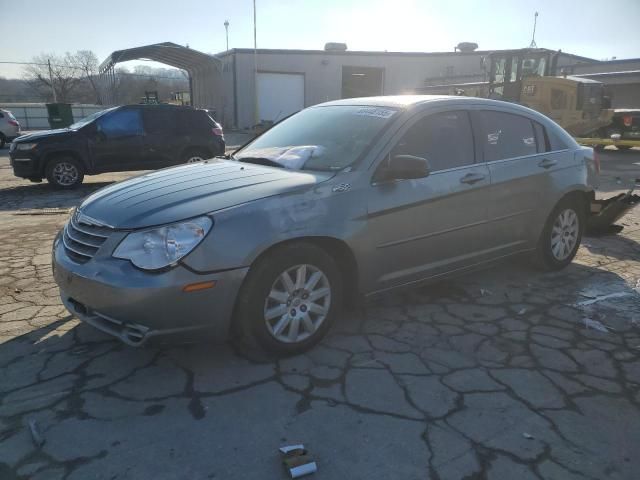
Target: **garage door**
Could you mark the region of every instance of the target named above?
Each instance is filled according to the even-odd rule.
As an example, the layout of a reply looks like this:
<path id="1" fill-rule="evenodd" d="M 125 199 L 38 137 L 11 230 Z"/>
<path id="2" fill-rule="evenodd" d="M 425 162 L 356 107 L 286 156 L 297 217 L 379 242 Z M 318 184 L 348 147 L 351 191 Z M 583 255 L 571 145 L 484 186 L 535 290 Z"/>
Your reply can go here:
<path id="1" fill-rule="evenodd" d="M 304 75 L 300 74 L 258 73 L 258 98 L 259 116 L 260 120 L 266 120 L 277 121 L 304 108 Z"/>

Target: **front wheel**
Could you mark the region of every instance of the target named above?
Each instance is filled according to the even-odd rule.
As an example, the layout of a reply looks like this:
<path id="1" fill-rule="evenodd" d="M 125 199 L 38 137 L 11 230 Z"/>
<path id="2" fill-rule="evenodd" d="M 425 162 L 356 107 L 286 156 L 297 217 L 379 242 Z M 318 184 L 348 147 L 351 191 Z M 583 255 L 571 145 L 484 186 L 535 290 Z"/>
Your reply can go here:
<path id="1" fill-rule="evenodd" d="M 323 250 L 311 244 L 302 243 L 284 246 L 269 254 L 252 267 L 240 293 L 238 301 L 236 321 L 240 324 L 243 336 L 252 338 L 265 350 L 280 355 L 291 355 L 301 353 L 308 350 L 321 340 L 328 331 L 339 312 L 342 299 L 342 278 L 333 258 Z"/>
<path id="2" fill-rule="evenodd" d="M 82 183 L 84 176 L 84 170 L 79 162 L 73 158 L 65 156 L 61 156 L 53 159 L 47 164 L 46 175 L 48 182 L 54 187 L 60 189 L 72 189 L 77 187 Z"/>
<path id="3" fill-rule="evenodd" d="M 537 252 L 538 265 L 547 270 L 559 270 L 570 264 L 575 256 L 580 244 L 585 224 L 585 210 L 580 202 L 572 199 L 567 199 L 560 202 L 555 208 L 547 220 L 539 241 Z"/>

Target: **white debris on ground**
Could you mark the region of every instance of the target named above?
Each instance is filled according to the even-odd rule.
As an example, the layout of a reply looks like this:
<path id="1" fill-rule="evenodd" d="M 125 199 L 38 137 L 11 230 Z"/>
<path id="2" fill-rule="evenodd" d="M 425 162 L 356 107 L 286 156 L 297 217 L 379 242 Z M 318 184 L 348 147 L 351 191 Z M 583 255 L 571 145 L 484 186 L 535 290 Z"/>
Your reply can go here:
<path id="1" fill-rule="evenodd" d="M 588 318 L 584 318 L 584 320 L 585 328 L 594 330 L 599 331 L 603 333 L 607 333 L 611 330 L 613 330 L 612 328 L 605 325 L 602 322 Z"/>
<path id="2" fill-rule="evenodd" d="M 578 307 L 591 305 L 595 303 L 607 300 L 614 298 L 618 298 L 625 297 L 632 294 L 629 292 L 615 292 L 609 294 L 596 296 L 595 298 L 593 297 L 588 300 L 581 301 L 573 305 Z M 584 295 L 581 291 L 581 295 L 586 296 L 588 295 Z"/>

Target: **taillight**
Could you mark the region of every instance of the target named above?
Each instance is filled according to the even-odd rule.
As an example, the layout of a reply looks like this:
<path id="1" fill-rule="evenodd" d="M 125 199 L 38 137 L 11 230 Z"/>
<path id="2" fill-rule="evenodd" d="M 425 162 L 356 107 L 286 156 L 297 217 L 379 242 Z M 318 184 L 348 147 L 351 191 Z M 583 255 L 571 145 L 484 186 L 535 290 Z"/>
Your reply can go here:
<path id="1" fill-rule="evenodd" d="M 20 126 L 18 121 L 10 119 L 8 120 L 8 124 L 19 127 Z"/>
<path id="2" fill-rule="evenodd" d="M 600 158 L 597 150 L 594 149 L 593 152 L 593 158 L 596 171 L 599 174 L 601 170 L 600 163 Z"/>
<path id="3" fill-rule="evenodd" d="M 213 128 L 212 129 L 212 133 L 217 136 L 223 137 L 224 135 L 223 130 L 220 124 L 216 123 L 215 123 Z"/>

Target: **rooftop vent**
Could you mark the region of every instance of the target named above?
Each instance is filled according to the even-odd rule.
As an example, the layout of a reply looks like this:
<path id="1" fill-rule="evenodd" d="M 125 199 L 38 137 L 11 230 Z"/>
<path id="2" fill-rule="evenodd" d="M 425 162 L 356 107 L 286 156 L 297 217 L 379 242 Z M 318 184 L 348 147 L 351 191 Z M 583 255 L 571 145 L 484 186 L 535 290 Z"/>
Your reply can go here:
<path id="1" fill-rule="evenodd" d="M 473 42 L 461 42 L 455 47 L 454 51 L 459 51 L 463 53 L 469 53 L 474 51 L 478 48 L 478 44 Z"/>
<path id="2" fill-rule="evenodd" d="M 325 44 L 324 49 L 326 51 L 342 51 L 342 52 L 347 50 L 347 47 L 346 43 L 329 42 Z"/>

